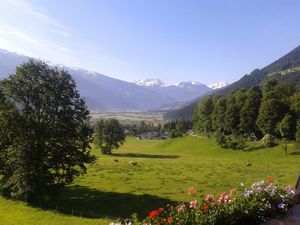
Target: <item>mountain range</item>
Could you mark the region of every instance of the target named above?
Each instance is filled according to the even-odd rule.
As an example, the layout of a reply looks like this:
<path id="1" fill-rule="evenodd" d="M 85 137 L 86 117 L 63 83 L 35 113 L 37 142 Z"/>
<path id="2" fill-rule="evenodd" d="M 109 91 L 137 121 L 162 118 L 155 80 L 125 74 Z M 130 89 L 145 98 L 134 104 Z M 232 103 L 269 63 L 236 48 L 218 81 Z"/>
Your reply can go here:
<path id="1" fill-rule="evenodd" d="M 129 82 L 109 77 L 100 73 L 92 72 L 79 68 L 74 68 L 61 65 L 54 65 L 68 71 L 76 81 L 80 93 L 86 100 L 86 102 L 90 110 L 111 111 L 134 111 L 157 110 L 161 108 L 168 109 L 172 109 L 180 107 L 186 102 L 210 92 L 215 86 L 209 87 L 198 82 L 182 82 L 178 84 L 170 85 L 163 82 L 158 79 L 148 79 L 143 81 L 133 82 Z M 26 62 L 30 57 L 0 49 L 0 79 L 4 79 L 7 75 L 15 72 L 15 68 L 22 63 Z"/>
<path id="2" fill-rule="evenodd" d="M 245 89 L 249 89 L 254 86 L 257 85 L 261 86 L 266 80 L 273 79 L 284 82 L 293 83 L 298 90 L 300 90 L 300 46 L 299 46 L 267 66 L 261 69 L 256 69 L 249 74 L 244 75 L 241 79 L 223 88 L 214 90 L 205 94 L 186 104 L 182 107 L 177 109 L 168 111 L 164 116 L 166 120 L 172 120 L 182 116 L 187 119 L 191 118 L 194 110 L 197 105 L 197 102 L 205 96 L 214 94 L 215 95 L 225 95 L 243 88 Z"/>

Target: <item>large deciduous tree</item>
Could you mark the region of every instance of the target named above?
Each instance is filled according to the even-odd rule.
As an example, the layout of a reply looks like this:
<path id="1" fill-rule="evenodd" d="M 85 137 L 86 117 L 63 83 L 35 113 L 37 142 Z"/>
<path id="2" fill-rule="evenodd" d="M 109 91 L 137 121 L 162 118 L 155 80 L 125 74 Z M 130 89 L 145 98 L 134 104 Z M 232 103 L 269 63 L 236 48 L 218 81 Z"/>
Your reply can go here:
<path id="1" fill-rule="evenodd" d="M 17 67 L 15 74 L 11 75 L 0 83 L 0 170 L 0 187 L 3 193 L 16 198 L 28 200 L 33 196 L 39 196 L 51 186 L 58 185 L 63 185 L 71 183 L 75 177 L 86 172 L 86 168 L 85 163 L 89 163 L 93 161 L 94 157 L 90 155 L 89 146 L 91 139 L 91 131 L 88 125 L 88 121 L 89 113 L 84 101 L 79 94 L 75 82 L 66 71 L 50 67 L 41 61 L 29 60 L 30 61 Z"/>
<path id="2" fill-rule="evenodd" d="M 101 120 L 96 123 L 95 130 L 95 143 L 100 147 L 102 154 L 111 154 L 112 149 L 118 149 L 125 141 L 125 136 L 124 131 L 121 126 L 117 119 L 109 119 L 105 121 Z"/>

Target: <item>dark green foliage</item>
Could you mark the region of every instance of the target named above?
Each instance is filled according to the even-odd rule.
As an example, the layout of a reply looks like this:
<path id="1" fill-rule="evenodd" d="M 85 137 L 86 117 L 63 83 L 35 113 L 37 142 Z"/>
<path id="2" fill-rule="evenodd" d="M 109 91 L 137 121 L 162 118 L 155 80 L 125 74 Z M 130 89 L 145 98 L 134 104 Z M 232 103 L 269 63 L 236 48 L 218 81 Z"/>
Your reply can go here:
<path id="1" fill-rule="evenodd" d="M 212 114 L 212 122 L 213 130 L 217 132 L 224 133 L 225 131 L 224 114 L 226 111 L 226 101 L 227 101 L 226 97 L 220 97 L 216 99 L 213 113 Z"/>
<path id="2" fill-rule="evenodd" d="M 207 97 L 200 101 L 194 115 L 194 129 L 198 132 L 208 136 L 214 132 L 218 144 L 226 148 L 241 149 L 245 148 L 245 140 L 249 135 L 253 133 L 258 137 L 268 134 L 280 138 L 295 139 L 296 127 L 295 121 L 299 118 L 299 102 L 300 96 L 296 93 L 293 85 L 272 80 L 268 80 L 265 84 L 262 91 L 260 87 L 255 86 L 249 90 L 242 89 L 225 96 Z"/>
<path id="3" fill-rule="evenodd" d="M 245 138 L 241 137 L 243 136 L 231 135 L 225 135 L 225 134 L 221 132 L 217 132 L 215 138 L 216 136 L 216 140 L 217 144 L 224 148 L 228 148 L 236 150 L 244 149 L 246 147 Z"/>
<path id="4" fill-rule="evenodd" d="M 249 93 L 244 105 L 242 107 L 240 113 L 240 126 L 241 132 L 247 135 L 249 135 L 254 132 L 255 133 L 259 133 L 259 130 L 256 124 L 256 122 L 258 115 L 261 102 L 262 94 L 261 90 L 258 86 L 254 86 L 249 92 Z"/>
<path id="5" fill-rule="evenodd" d="M 290 97 L 294 94 L 295 90 L 291 84 L 283 83 L 279 83 L 273 80 L 268 80 L 265 84 L 263 92 L 263 97 L 262 102 L 257 120 L 257 124 L 261 131 L 265 134 L 270 134 L 279 137 L 281 132 L 276 128 L 278 124 L 290 110 L 290 105 L 289 101 Z"/>
<path id="6" fill-rule="evenodd" d="M 104 137 L 104 133 L 105 121 L 102 119 L 101 119 L 97 121 L 95 126 L 94 129 L 94 141 L 95 145 L 99 146 L 103 154 L 103 152 L 102 148 L 103 148 Z"/>
<path id="7" fill-rule="evenodd" d="M 295 139 L 296 127 L 295 118 L 293 118 L 290 114 L 286 114 L 284 118 L 282 120 L 278 125 L 278 129 L 282 138 L 287 139 Z"/>
<path id="8" fill-rule="evenodd" d="M 299 119 L 300 117 L 300 92 L 296 92 L 291 98 L 291 108 L 297 116 Z"/>
<path id="9" fill-rule="evenodd" d="M 227 97 L 226 107 L 226 111 L 223 118 L 224 120 L 226 133 L 235 135 L 239 135 L 240 133 L 240 126 L 239 128 L 240 120 L 240 113 L 241 109 L 244 104 L 245 100 L 245 92 L 246 91 L 242 90 L 231 94 Z"/>
<path id="10" fill-rule="evenodd" d="M 46 191 L 50 186 L 57 185 L 63 185 L 71 183 L 73 179 L 86 171 L 85 163 L 90 163 L 95 159 L 90 155 L 89 148 L 89 144 L 91 140 L 91 131 L 87 123 L 89 114 L 84 101 L 80 96 L 76 88 L 76 84 L 69 74 L 65 71 L 51 68 L 46 64 L 40 61 L 31 60 L 28 62 L 18 67 L 15 74 L 2 81 L 0 85 L 1 92 L 0 97 L 0 135 L 1 139 L 0 144 L 0 183 L 2 192 L 15 198 L 24 199 L 29 199 L 34 196 L 37 197 Z"/>
<path id="11" fill-rule="evenodd" d="M 184 120 L 183 117 L 179 117 L 176 121 L 172 121 L 165 124 L 164 125 L 164 130 L 170 132 L 169 136 L 170 138 L 183 137 L 184 133 L 185 133 L 192 128 L 192 122 L 188 120 Z"/>
<path id="12" fill-rule="evenodd" d="M 260 129 L 264 135 L 266 134 L 270 134 L 274 136 L 279 136 L 279 133 L 276 128 L 277 128 L 277 123 L 281 121 L 284 115 L 287 111 L 278 99 L 267 99 L 262 102 L 259 113 L 257 121 L 257 124 Z"/>
<path id="13" fill-rule="evenodd" d="M 171 137 L 169 138 L 176 138 L 176 130 L 174 129 L 172 129 L 169 136 Z"/>
<path id="14" fill-rule="evenodd" d="M 194 129 L 198 132 L 200 133 L 209 134 L 213 132 L 212 119 L 212 115 L 214 108 L 214 104 L 213 100 L 211 96 L 204 98 L 203 100 L 199 102 L 197 109 L 195 111 L 193 120 L 195 121 L 194 124 Z"/>
<path id="15" fill-rule="evenodd" d="M 96 144 L 100 147 L 102 155 L 103 154 L 111 154 L 112 149 L 118 149 L 125 141 L 125 136 L 124 131 L 120 124 L 118 120 L 114 119 L 109 119 L 105 121 L 101 120 L 96 123 L 95 130 L 95 134 L 94 139 Z"/>

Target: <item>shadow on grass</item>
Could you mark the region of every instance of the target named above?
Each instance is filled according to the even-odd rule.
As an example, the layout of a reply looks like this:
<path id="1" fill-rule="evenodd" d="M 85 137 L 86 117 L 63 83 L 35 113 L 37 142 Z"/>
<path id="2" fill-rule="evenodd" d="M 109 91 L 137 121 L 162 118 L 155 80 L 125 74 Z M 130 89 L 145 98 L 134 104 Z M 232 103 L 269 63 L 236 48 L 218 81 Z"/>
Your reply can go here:
<path id="1" fill-rule="evenodd" d="M 138 158 L 147 158 L 164 159 L 172 159 L 179 158 L 179 156 L 175 155 L 151 155 L 147 154 L 131 153 L 125 153 L 123 154 L 111 154 L 111 156 L 117 157 L 121 157 Z"/>
<path id="2" fill-rule="evenodd" d="M 128 193 L 104 192 L 86 187 L 75 185 L 77 186 L 72 186 L 50 195 L 46 197 L 41 206 L 43 208 L 54 209 L 61 213 L 91 218 L 130 218 L 133 213 L 138 213 L 139 219 L 144 219 L 150 211 L 169 204 L 173 204 L 177 203 L 170 200 L 147 194 L 141 195 L 136 195 Z"/>
<path id="3" fill-rule="evenodd" d="M 300 151 L 295 151 L 293 152 L 289 153 L 292 155 L 300 155 Z"/>

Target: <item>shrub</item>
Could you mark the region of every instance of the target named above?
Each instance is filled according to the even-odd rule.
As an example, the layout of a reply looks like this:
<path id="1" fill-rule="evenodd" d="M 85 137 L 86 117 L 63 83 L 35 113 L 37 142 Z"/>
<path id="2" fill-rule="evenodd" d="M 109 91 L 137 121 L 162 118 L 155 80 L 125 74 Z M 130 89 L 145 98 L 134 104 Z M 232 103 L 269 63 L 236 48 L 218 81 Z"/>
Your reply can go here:
<path id="1" fill-rule="evenodd" d="M 262 139 L 261 141 L 265 147 L 272 147 L 276 145 L 274 136 L 270 135 L 271 134 L 266 134 Z"/>
<path id="2" fill-rule="evenodd" d="M 178 224 L 183 225 L 236 225 L 241 224 L 245 225 L 249 224 L 258 224 L 271 218 L 285 213 L 289 208 L 293 206 L 293 200 L 295 192 L 290 188 L 282 189 L 274 183 L 272 177 L 270 177 L 265 180 L 252 184 L 250 188 L 245 188 L 243 184 L 241 184 L 242 190 L 238 192 L 237 189 L 233 189 L 228 193 L 222 193 L 218 196 L 208 195 L 199 199 L 195 198 L 189 202 L 183 202 L 176 206 L 167 205 L 166 207 L 151 211 L 146 219 L 140 223 L 136 221 L 136 217 L 133 223 L 122 223 L 125 224 L 132 224 L 136 225 L 141 224 L 164 225 L 174 225 Z M 192 195 L 197 192 L 193 188 L 193 192 L 187 192 Z"/>
<path id="3" fill-rule="evenodd" d="M 246 147 L 245 138 L 241 136 L 235 135 L 225 135 L 219 132 L 217 132 L 215 136 L 216 137 L 216 141 L 218 144 L 219 145 L 224 148 L 230 148 L 236 150 L 240 150 L 245 148 Z"/>

